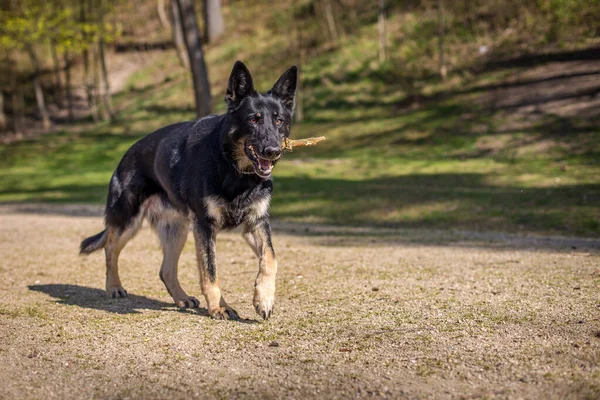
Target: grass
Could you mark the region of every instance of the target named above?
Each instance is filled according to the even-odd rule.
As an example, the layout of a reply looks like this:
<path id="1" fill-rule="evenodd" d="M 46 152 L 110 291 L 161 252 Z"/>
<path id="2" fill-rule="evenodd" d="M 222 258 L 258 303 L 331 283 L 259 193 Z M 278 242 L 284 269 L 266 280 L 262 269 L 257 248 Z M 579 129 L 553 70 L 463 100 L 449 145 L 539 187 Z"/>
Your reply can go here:
<path id="1" fill-rule="evenodd" d="M 348 38 L 340 48 L 311 57 L 303 67 L 304 121 L 293 126 L 294 137 L 324 135 L 329 139 L 318 147 L 290 153 L 275 171 L 276 192 L 271 215 L 282 220 L 336 224 L 447 228 L 593 236 L 600 234 L 600 133 L 598 116 L 564 116 L 549 111 L 538 115 L 520 112 L 524 107 L 492 107 L 483 100 L 507 84 L 507 90 L 537 83 L 505 83 L 519 71 L 507 66 L 476 75 L 458 71 L 445 83 L 432 76 L 415 79 L 397 68 L 398 59 L 378 65 L 376 42 L 370 37 L 371 24 Z M 77 124 L 60 132 L 0 147 L 0 202 L 55 202 L 104 203 L 107 183 L 121 156 L 133 142 L 150 132 L 169 123 L 193 118 L 189 80 L 170 52 L 132 76 L 128 89 L 114 98 L 122 118 L 115 124 Z M 235 36 L 208 49 L 207 56 L 214 92 L 216 112 L 223 112 L 222 97 L 230 67 L 237 58 L 245 59 L 256 77 L 256 85 L 264 91 L 290 61 L 273 50 L 287 44 L 283 35 L 273 35 L 263 27 L 254 31 L 260 45 L 249 47 L 250 39 Z M 393 43 L 389 54 L 402 50 L 402 43 Z M 400 26 L 399 20 L 391 19 L 390 27 Z M 528 96 L 522 97 L 525 102 L 535 100 Z"/>

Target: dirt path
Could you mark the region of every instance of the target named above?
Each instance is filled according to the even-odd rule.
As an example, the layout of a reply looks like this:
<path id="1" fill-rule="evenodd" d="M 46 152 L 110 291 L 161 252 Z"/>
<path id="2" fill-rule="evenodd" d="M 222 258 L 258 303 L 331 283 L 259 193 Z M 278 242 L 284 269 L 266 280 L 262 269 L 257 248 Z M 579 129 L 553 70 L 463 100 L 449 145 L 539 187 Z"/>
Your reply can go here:
<path id="1" fill-rule="evenodd" d="M 329 228 L 276 224 L 274 241 L 280 263 L 276 312 L 270 322 L 258 322 L 251 305 L 252 287 L 258 264 L 237 232 L 220 234 L 217 246 L 221 285 L 228 301 L 246 320 L 241 322 L 213 321 L 204 312 L 177 312 L 158 277 L 160 250 L 148 227 L 124 250 L 121 265 L 123 283 L 132 296 L 123 300 L 107 299 L 103 291 L 103 254 L 77 257 L 77 245 L 82 238 L 102 229 L 97 208 L 36 208 L 2 206 L 0 214 L 0 398 L 231 398 L 319 398 L 350 397 L 404 398 L 594 398 L 600 397 L 600 241 L 551 238 L 520 238 L 511 236 L 415 230 L 397 231 Z M 199 295 L 191 234 L 181 259 L 181 282 L 188 292 Z"/>

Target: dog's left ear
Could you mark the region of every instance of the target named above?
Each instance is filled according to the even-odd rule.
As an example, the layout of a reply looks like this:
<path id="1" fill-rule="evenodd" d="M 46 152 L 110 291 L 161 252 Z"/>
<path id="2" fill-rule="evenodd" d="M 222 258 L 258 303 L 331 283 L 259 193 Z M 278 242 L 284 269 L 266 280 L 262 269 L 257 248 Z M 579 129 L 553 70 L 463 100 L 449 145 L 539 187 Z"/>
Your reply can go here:
<path id="1" fill-rule="evenodd" d="M 282 74 L 273 87 L 268 93 L 282 100 L 285 106 L 292 112 L 294 108 L 294 103 L 297 86 L 297 82 L 298 74 L 296 65 L 292 67 Z"/>

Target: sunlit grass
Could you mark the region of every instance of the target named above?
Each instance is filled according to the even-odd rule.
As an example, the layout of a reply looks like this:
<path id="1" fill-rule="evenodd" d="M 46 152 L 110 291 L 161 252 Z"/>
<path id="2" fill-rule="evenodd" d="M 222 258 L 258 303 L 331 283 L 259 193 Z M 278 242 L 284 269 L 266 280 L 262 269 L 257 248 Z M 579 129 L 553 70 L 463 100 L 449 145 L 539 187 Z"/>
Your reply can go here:
<path id="1" fill-rule="evenodd" d="M 510 71 L 501 70 L 475 76 L 454 74 L 446 84 L 434 77 L 415 82 L 422 99 L 411 100 L 405 71 L 392 61 L 379 66 L 373 26 L 364 26 L 340 47 L 310 58 L 302 68 L 305 121 L 293 124 L 293 137 L 324 136 L 328 139 L 317 147 L 290 152 L 275 170 L 275 193 L 271 214 L 279 219 L 328 223 L 501 230 L 541 233 L 595 235 L 600 234 L 600 129 L 590 127 L 590 121 L 571 120 L 567 129 L 556 134 L 547 132 L 564 122 L 552 116 L 522 129 L 504 130 L 499 128 L 514 117 L 479 108 L 477 95 L 467 91 L 505 78 Z M 65 131 L 0 147 L 0 201 L 105 202 L 108 180 L 126 149 L 138 139 L 160 127 L 194 117 L 190 79 L 173 52 L 166 52 L 132 77 L 125 90 L 113 98 L 121 118 L 113 125 L 104 123 L 91 127 L 78 123 Z M 296 60 L 286 58 L 287 37 L 274 33 L 259 23 L 252 35 L 236 35 L 206 49 L 215 113 L 224 112 L 223 96 L 231 66 L 236 59 L 243 59 L 254 74 L 256 88 L 266 92 L 278 76 Z M 393 42 L 390 53 L 401 50 L 402 43 Z M 455 90 L 458 95 L 434 97 Z M 253 6 L 245 5 L 250 16 Z M 273 12 L 284 12 L 277 5 Z"/>

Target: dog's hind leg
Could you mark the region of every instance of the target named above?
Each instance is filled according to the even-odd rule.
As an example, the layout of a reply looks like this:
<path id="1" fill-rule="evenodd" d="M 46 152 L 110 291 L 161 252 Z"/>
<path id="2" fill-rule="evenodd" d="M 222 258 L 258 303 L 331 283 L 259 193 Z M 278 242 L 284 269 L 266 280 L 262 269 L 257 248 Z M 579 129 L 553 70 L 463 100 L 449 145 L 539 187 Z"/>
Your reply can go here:
<path id="1" fill-rule="evenodd" d="M 163 253 L 163 259 L 159 275 L 178 308 L 195 308 L 199 307 L 199 301 L 194 297 L 188 296 L 182 288 L 178 279 L 178 264 L 179 258 L 186 241 L 189 230 L 189 221 L 188 217 L 171 209 L 167 208 L 158 213 L 155 207 L 149 207 L 148 218 L 159 237 Z"/>
<path id="2" fill-rule="evenodd" d="M 118 269 L 118 259 L 122 250 L 130 239 L 137 233 L 141 226 L 143 216 L 141 211 L 140 215 L 136 216 L 127 226 L 125 229 L 117 228 L 108 225 L 106 228 L 106 241 L 105 245 L 106 265 L 106 289 L 109 295 L 114 298 L 126 297 L 128 292 L 124 289 L 120 280 Z"/>

